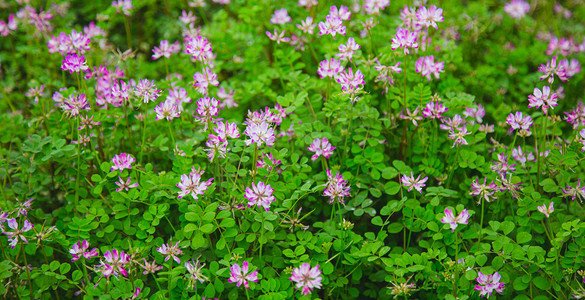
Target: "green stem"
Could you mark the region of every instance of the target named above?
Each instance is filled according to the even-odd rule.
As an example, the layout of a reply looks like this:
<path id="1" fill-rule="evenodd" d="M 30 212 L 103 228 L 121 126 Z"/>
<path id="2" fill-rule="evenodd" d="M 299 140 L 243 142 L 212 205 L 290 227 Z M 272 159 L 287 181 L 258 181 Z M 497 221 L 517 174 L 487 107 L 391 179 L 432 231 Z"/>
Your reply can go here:
<path id="1" fill-rule="evenodd" d="M 173 259 L 170 259 L 169 262 L 170 262 L 168 278 L 168 287 L 169 299 L 172 299 L 172 286 L 171 288 L 172 280 L 172 273 L 173 269 L 172 267 L 173 263 Z"/>
<path id="2" fill-rule="evenodd" d="M 130 30 L 129 17 L 124 17 L 124 20 L 126 35 L 127 49 L 131 49 L 132 48 L 131 39 L 131 34 Z"/>
<path id="3" fill-rule="evenodd" d="M 30 271 L 29 269 L 25 251 L 24 248 L 24 244 L 21 242 L 20 244 L 22 251 L 24 262 L 25 265 L 24 266 L 26 270 L 29 287 L 30 290 L 29 291 L 30 299 L 32 300 L 33 298 L 33 291 L 32 284 L 30 276 Z"/>
<path id="4" fill-rule="evenodd" d="M 480 227 L 478 239 L 478 250 L 481 241 L 483 229 L 484 212 L 485 200 L 486 199 L 481 198 L 481 214 Z"/>
<path id="5" fill-rule="evenodd" d="M 171 122 L 167 122 L 167 126 L 169 131 L 170 137 L 171 135 L 171 140 L 172 144 L 170 148 L 171 150 L 174 149 L 174 148 L 176 144 L 175 145 L 175 140 L 174 131 L 173 133 Z"/>
<path id="6" fill-rule="evenodd" d="M 263 212 L 261 207 L 259 206 L 261 217 L 261 230 L 260 245 L 259 255 L 260 257 L 260 261 L 262 261 L 262 253 L 264 238 L 265 231 L 264 224 L 264 217 Z"/>

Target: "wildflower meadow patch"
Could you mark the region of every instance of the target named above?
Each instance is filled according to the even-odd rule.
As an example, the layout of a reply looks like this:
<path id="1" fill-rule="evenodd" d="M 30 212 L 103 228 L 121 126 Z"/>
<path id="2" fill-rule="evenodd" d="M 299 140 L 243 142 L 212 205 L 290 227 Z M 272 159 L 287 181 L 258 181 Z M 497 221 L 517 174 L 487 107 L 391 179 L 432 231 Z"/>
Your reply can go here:
<path id="1" fill-rule="evenodd" d="M 585 4 L 583 0 L 535 1 L 256 0 L 155 0 L 78 1 L 0 0 L 0 295 L 7 299 L 270 299 L 585 299 L 585 83 L 581 65 L 585 56 Z"/>

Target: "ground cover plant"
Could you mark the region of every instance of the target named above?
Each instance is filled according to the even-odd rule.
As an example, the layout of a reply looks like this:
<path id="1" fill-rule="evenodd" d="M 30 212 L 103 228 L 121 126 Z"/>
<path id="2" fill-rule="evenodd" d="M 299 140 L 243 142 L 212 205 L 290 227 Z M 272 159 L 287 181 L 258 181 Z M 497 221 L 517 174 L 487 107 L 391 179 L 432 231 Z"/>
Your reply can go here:
<path id="1" fill-rule="evenodd" d="M 585 84 L 580 62 L 585 58 L 585 3 L 581 1 L 472 1 L 304 0 L 276 1 L 214 0 L 76 1 L 0 0 L 0 250 L 0 294 L 7 299 L 302 299 L 564 299 L 585 297 L 585 230 L 583 202 L 585 195 Z"/>

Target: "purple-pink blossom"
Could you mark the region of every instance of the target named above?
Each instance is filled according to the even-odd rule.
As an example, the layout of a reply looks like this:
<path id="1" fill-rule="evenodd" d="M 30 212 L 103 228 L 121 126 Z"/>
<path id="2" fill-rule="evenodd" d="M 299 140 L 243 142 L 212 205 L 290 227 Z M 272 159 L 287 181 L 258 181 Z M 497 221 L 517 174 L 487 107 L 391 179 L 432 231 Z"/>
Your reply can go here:
<path id="1" fill-rule="evenodd" d="M 464 208 L 455 218 L 454 212 L 449 208 L 448 208 L 444 210 L 445 215 L 441 220 L 442 223 L 450 225 L 450 229 L 454 232 L 458 225 L 461 224 L 468 224 L 469 215 L 468 211 Z"/>
<path id="2" fill-rule="evenodd" d="M 296 283 L 296 288 L 301 289 L 301 293 L 306 296 L 311 293 L 314 288 L 321 289 L 321 280 L 322 282 L 321 272 L 319 269 L 319 264 L 311 268 L 311 265 L 308 263 L 303 263 L 300 267 L 294 268 L 291 277 L 288 279 Z"/>
<path id="3" fill-rule="evenodd" d="M 427 185 L 425 183 L 428 179 L 428 177 L 424 177 L 422 180 L 420 173 L 416 179 L 414 177 L 413 172 L 411 172 L 411 176 L 403 175 L 401 179 L 401 184 L 406 188 L 408 188 L 409 193 L 413 188 L 415 189 L 420 193 L 422 194 L 422 188 Z"/>
<path id="4" fill-rule="evenodd" d="M 418 49 L 417 37 L 417 33 L 412 31 L 410 33 L 406 28 L 398 27 L 394 38 L 391 39 L 391 50 L 395 50 L 399 48 L 403 48 L 404 54 L 409 54 L 410 52 L 409 48 Z"/>
<path id="5" fill-rule="evenodd" d="M 500 282 L 501 276 L 497 271 L 492 275 L 488 275 L 484 274 L 480 271 L 478 271 L 478 276 L 476 280 L 478 284 L 476 284 L 474 290 L 476 291 L 480 291 L 480 296 L 482 297 L 486 295 L 489 298 L 494 290 L 498 293 L 502 293 L 506 283 Z"/>
<path id="6" fill-rule="evenodd" d="M 93 248 L 92 250 L 88 251 L 89 247 L 89 243 L 88 241 L 84 239 L 83 241 L 77 241 L 79 242 L 73 244 L 72 248 L 68 251 L 72 256 L 73 257 L 71 261 L 73 262 L 78 260 L 79 258 L 83 257 L 88 260 L 99 255 L 99 252 L 97 248 Z"/>
<path id="7" fill-rule="evenodd" d="M 431 56 L 421 57 L 418 59 L 415 65 L 415 72 L 419 73 L 429 81 L 431 80 L 431 75 L 435 75 L 435 79 L 439 79 L 440 73 L 444 72 L 444 66 L 445 62 L 434 62 L 434 57 L 432 54 Z"/>
<path id="8" fill-rule="evenodd" d="M 131 155 L 126 153 L 122 153 L 114 156 L 111 160 L 113 166 L 111 167 L 111 171 L 119 170 L 121 172 L 125 169 L 132 169 L 132 163 L 135 162 L 135 158 Z"/>
<path id="9" fill-rule="evenodd" d="M 554 91 L 551 95 L 551 90 L 549 86 L 544 86 L 541 90 L 534 87 L 533 94 L 528 96 L 529 103 L 528 107 L 532 108 L 534 107 L 538 108 L 542 107 L 544 114 L 547 114 L 547 108 L 555 109 L 553 108 L 559 104 L 557 103 L 558 95 Z"/>
<path id="10" fill-rule="evenodd" d="M 239 287 L 243 284 L 247 290 L 249 287 L 249 281 L 255 282 L 259 282 L 258 275 L 258 270 L 256 270 L 249 272 L 250 267 L 248 262 L 244 261 L 241 266 L 238 264 L 233 264 L 230 268 L 231 273 L 228 282 L 232 283 L 236 283 L 237 287 Z"/>
<path id="11" fill-rule="evenodd" d="M 310 151 L 316 153 L 311 157 L 312 161 L 316 161 L 317 160 L 319 156 L 323 155 L 325 158 L 329 158 L 333 153 L 333 150 L 337 147 L 332 147 L 327 138 L 316 138 L 307 149 Z"/>
<path id="12" fill-rule="evenodd" d="M 261 181 L 257 183 L 259 184 L 252 183 L 252 188 L 246 186 L 245 194 L 245 198 L 247 198 L 249 202 L 247 207 L 251 207 L 255 205 L 262 207 L 267 211 L 269 211 L 270 205 L 275 199 L 273 195 L 273 189 L 270 184 L 266 184 Z"/>
<path id="13" fill-rule="evenodd" d="M 161 247 L 157 248 L 156 250 L 165 257 L 165 261 L 167 261 L 172 258 L 172 259 L 178 263 L 180 263 L 180 260 L 178 256 L 182 254 L 183 252 L 179 249 L 183 248 L 179 246 L 180 242 L 181 241 L 177 241 L 175 245 L 174 245 L 170 242 L 166 244 L 162 244 Z"/>
<path id="14" fill-rule="evenodd" d="M 198 200 L 198 196 L 204 194 L 207 189 L 212 185 L 213 178 L 206 181 L 202 181 L 202 176 L 204 173 L 204 171 L 193 167 L 192 171 L 188 174 L 181 175 L 181 181 L 177 185 L 181 190 L 178 197 L 179 199 L 191 194 L 194 200 Z"/>

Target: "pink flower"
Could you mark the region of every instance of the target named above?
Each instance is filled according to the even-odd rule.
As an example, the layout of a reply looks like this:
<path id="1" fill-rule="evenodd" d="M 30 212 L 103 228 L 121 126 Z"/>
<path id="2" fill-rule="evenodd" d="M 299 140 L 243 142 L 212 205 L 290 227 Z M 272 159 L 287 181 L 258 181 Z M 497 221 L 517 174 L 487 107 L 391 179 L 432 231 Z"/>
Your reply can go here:
<path id="1" fill-rule="evenodd" d="M 23 227 L 19 229 L 19 226 L 17 220 L 13 218 L 7 221 L 8 227 L 15 231 L 9 232 L 4 232 L 2 233 L 9 236 L 8 240 L 10 245 L 12 249 L 14 249 L 20 238 L 24 243 L 28 243 L 28 240 L 24 237 L 23 233 L 27 232 L 33 228 L 34 226 L 26 219 L 24 220 Z"/>
<path id="2" fill-rule="evenodd" d="M 444 20 L 442 15 L 443 11 L 441 8 L 437 8 L 435 5 L 431 5 L 429 9 L 423 6 L 422 6 L 417 10 L 416 14 L 419 24 L 420 24 L 426 27 L 433 27 L 438 30 L 437 22 L 443 22 Z"/>
<path id="3" fill-rule="evenodd" d="M 554 81 L 554 75 L 557 75 L 561 81 L 567 81 L 569 76 L 567 76 L 566 71 L 562 64 L 557 65 L 557 57 L 553 56 L 551 60 L 547 60 L 546 66 L 542 63 L 538 69 L 538 71 L 544 74 L 540 76 L 540 80 L 548 79 L 548 83 L 552 85 Z"/>
<path id="4" fill-rule="evenodd" d="M 401 182 L 404 187 L 408 187 L 408 191 L 410 192 L 413 188 L 420 192 L 422 195 L 422 188 L 427 185 L 425 185 L 425 183 L 428 179 L 428 177 L 426 177 L 422 179 L 420 179 L 421 175 L 419 173 L 419 175 L 415 180 L 413 173 L 414 172 L 411 172 L 411 176 L 409 177 L 405 175 L 401 178 Z"/>
<path id="5" fill-rule="evenodd" d="M 241 268 L 239 264 L 235 264 L 230 267 L 231 273 L 228 282 L 232 283 L 236 283 L 238 287 L 244 284 L 245 288 L 249 290 L 249 281 L 257 282 L 259 281 L 258 276 L 258 270 L 254 270 L 253 272 L 249 273 L 249 263 L 246 261 L 244 261 Z"/>
<path id="6" fill-rule="evenodd" d="M 439 79 L 440 73 L 444 72 L 444 62 L 440 62 L 434 63 L 434 56 L 430 55 L 432 56 L 420 57 L 415 64 L 415 72 L 419 73 L 429 81 L 431 80 L 431 75 L 434 75 L 436 79 Z"/>
<path id="7" fill-rule="evenodd" d="M 442 118 L 441 114 L 449 110 L 438 101 L 434 102 L 430 101 L 432 102 L 427 103 L 425 107 L 422 111 L 422 115 L 426 118 L 436 119 L 440 119 Z"/>
<path id="8" fill-rule="evenodd" d="M 458 224 L 468 224 L 469 214 L 467 210 L 463 209 L 457 217 L 455 217 L 453 211 L 448 208 L 444 211 L 445 215 L 441 220 L 441 222 L 445 224 L 449 224 L 452 231 L 453 233 L 456 228 L 457 228 Z"/>
<path id="9" fill-rule="evenodd" d="M 346 6 L 340 5 L 340 7 L 338 10 L 337 6 L 334 5 L 330 7 L 329 15 L 333 17 L 338 17 L 342 20 L 349 20 L 351 16 L 351 12 L 349 10 Z"/>
<path id="10" fill-rule="evenodd" d="M 15 19 L 13 14 L 10 14 L 7 23 L 1 20 L 0 21 L 0 35 L 4 36 L 5 37 L 12 33 L 18 29 L 17 23 Z"/>
<path id="11" fill-rule="evenodd" d="M 270 20 L 270 23 L 273 24 L 285 24 L 292 21 L 291 20 L 291 19 L 287 12 L 287 10 L 283 8 L 284 9 L 279 9 L 275 11 Z"/>
<path id="12" fill-rule="evenodd" d="M 291 277 L 288 279 L 296 283 L 296 289 L 302 289 L 301 293 L 306 296 L 311 293 L 314 288 L 321 289 L 321 281 L 322 279 L 318 264 L 313 269 L 309 263 L 303 263 L 300 267 L 294 268 Z"/>
<path id="13" fill-rule="evenodd" d="M 114 165 L 111 167 L 111 171 L 119 170 L 121 172 L 125 169 L 132 169 L 132 163 L 135 162 L 135 158 L 133 157 L 129 154 L 125 153 L 120 153 L 122 154 L 116 155 L 111 159 L 111 161 Z"/>
<path id="14" fill-rule="evenodd" d="M 336 78 L 339 73 L 343 72 L 344 68 L 341 65 L 340 61 L 337 60 L 333 58 L 328 59 L 330 60 L 324 60 L 320 62 L 319 67 L 317 71 L 321 78 L 327 77 Z"/>
<path id="15" fill-rule="evenodd" d="M 192 263 L 188 261 L 184 265 L 189 273 L 185 275 L 187 276 L 185 277 L 189 280 L 190 286 L 191 284 L 195 290 L 196 288 L 196 282 L 198 281 L 201 283 L 205 283 L 203 282 L 209 280 L 207 277 L 202 274 L 202 270 L 205 265 L 206 264 L 201 264 L 199 260 L 195 261 L 196 260 L 192 260 Z"/>
<path id="16" fill-rule="evenodd" d="M 342 44 L 338 47 L 338 49 L 341 53 L 335 55 L 339 57 L 340 57 L 341 60 L 345 60 L 347 59 L 351 60 L 355 51 L 357 51 L 361 46 L 356 43 L 353 37 L 350 37 L 346 45 Z"/>
<path id="17" fill-rule="evenodd" d="M 503 293 L 503 288 L 504 290 L 505 283 L 499 282 L 501 278 L 500 273 L 496 272 L 492 275 L 486 275 L 479 271 L 476 280 L 478 283 L 473 290 L 480 291 L 481 298 L 487 294 L 489 298 L 494 290 L 498 293 Z"/>
<path id="18" fill-rule="evenodd" d="M 210 57 L 211 52 L 212 54 L 212 46 L 209 42 L 208 39 L 204 38 L 200 35 L 194 37 L 188 37 L 184 39 L 185 52 L 193 57 L 193 59 L 200 61 L 207 61 Z"/>
<path id="19" fill-rule="evenodd" d="M 252 207 L 254 205 L 259 205 L 257 206 L 262 207 L 267 211 L 269 211 L 270 203 L 276 200 L 275 199 L 272 194 L 273 194 L 273 188 L 268 184 L 263 183 L 265 182 L 260 181 L 257 185 L 252 182 L 252 188 L 247 187 L 245 191 L 245 198 L 249 199 L 248 207 Z"/>
<path id="20" fill-rule="evenodd" d="M 227 121 L 225 122 L 217 122 L 215 128 L 214 126 L 214 130 L 222 140 L 227 140 L 228 137 L 234 139 L 240 137 L 239 129 L 238 128 L 236 123 L 231 123 Z"/>
<path id="21" fill-rule="evenodd" d="M 116 8 L 116 12 L 118 13 L 121 11 L 122 11 L 124 15 L 129 16 L 131 15 L 131 10 L 134 8 L 132 4 L 132 0 L 118 0 L 112 2 L 112 6 Z"/>
<path id="22" fill-rule="evenodd" d="M 128 191 L 132 188 L 138 187 L 140 185 L 137 183 L 131 184 L 131 177 L 129 177 L 125 180 L 123 180 L 119 175 L 119 181 L 115 183 L 117 184 L 119 188 L 116 189 L 117 192 L 119 192 L 123 190 Z"/>
<path id="23" fill-rule="evenodd" d="M 336 34 L 345 35 L 346 33 L 346 28 L 343 24 L 342 19 L 338 17 L 328 15 L 327 17 L 326 15 L 326 22 L 320 22 L 319 25 L 319 34 L 322 35 L 331 34 L 335 39 Z"/>
<path id="24" fill-rule="evenodd" d="M 298 5 L 307 8 L 305 9 L 309 9 L 313 6 L 314 6 L 318 5 L 318 1 L 316 0 L 299 0 L 298 3 Z"/>
<path id="25" fill-rule="evenodd" d="M 207 124 L 213 120 L 212 117 L 217 115 L 219 111 L 219 101 L 212 97 L 202 97 L 197 102 L 197 111 L 196 111 L 198 115 L 193 116 L 201 122 L 206 124 L 205 125 L 204 131 L 208 130 L 207 129 Z"/>
<path id="26" fill-rule="evenodd" d="M 301 24 L 297 24 L 296 26 L 305 33 L 309 34 L 313 34 L 313 31 L 317 24 L 313 24 L 313 18 L 309 16 L 304 20 L 301 21 Z"/>
<path id="27" fill-rule="evenodd" d="M 557 102 L 558 95 L 555 93 L 551 93 L 550 87 L 544 86 L 542 89 L 542 93 L 538 88 L 534 88 L 533 95 L 528 96 L 529 103 L 528 107 L 532 108 L 533 107 L 540 108 L 542 105 L 542 109 L 545 115 L 547 113 L 547 108 L 550 107 L 552 109 L 559 104 Z"/>
<path id="28" fill-rule="evenodd" d="M 144 265 L 137 263 L 144 269 L 146 269 L 143 272 L 144 275 L 148 275 L 150 273 L 154 274 L 155 273 L 160 270 L 164 268 L 161 266 L 156 265 L 156 261 L 154 259 L 152 263 L 150 263 L 145 259 L 143 257 L 144 263 Z"/>
<path id="29" fill-rule="evenodd" d="M 391 39 L 391 50 L 395 50 L 399 48 L 403 48 L 404 54 L 409 54 L 409 47 L 414 49 L 418 48 L 417 37 L 417 32 L 409 32 L 406 28 L 398 27 L 394 38 Z"/>
<path id="30" fill-rule="evenodd" d="M 91 251 L 87 251 L 89 248 L 89 243 L 87 240 L 83 240 L 83 242 L 78 241 L 78 242 L 73 245 L 69 252 L 73 257 L 71 261 L 73 262 L 76 261 L 82 256 L 89 260 L 90 259 L 99 255 L 99 252 L 97 248 L 93 248 Z"/>
<path id="31" fill-rule="evenodd" d="M 193 79 L 194 77 L 194 82 L 193 86 L 196 87 L 197 91 L 204 95 L 208 95 L 208 87 L 209 85 L 218 86 L 219 84 L 218 80 L 217 79 L 217 75 L 207 67 L 203 68 L 203 73 L 197 72 L 194 74 Z"/>
<path id="32" fill-rule="evenodd" d="M 249 138 L 245 141 L 246 145 L 250 145 L 253 143 L 257 143 L 256 147 L 261 147 L 264 142 L 269 147 L 273 147 L 275 140 L 274 130 L 267 122 L 263 122 L 259 124 L 255 123 L 249 124 L 244 132 Z"/>
<path id="33" fill-rule="evenodd" d="M 104 277 L 108 277 L 112 275 L 118 277 L 119 273 L 128 278 L 128 274 L 124 266 L 130 262 L 130 256 L 123 251 L 119 252 L 115 248 L 111 251 L 105 251 L 104 256 L 106 262 L 100 261 L 100 265 L 98 266 Z"/>
<path id="34" fill-rule="evenodd" d="M 359 86 L 365 84 L 364 76 L 362 72 L 358 69 L 354 74 L 351 67 L 344 71 L 339 74 L 337 80 L 341 85 L 341 90 L 352 90 L 362 88 Z"/>
<path id="35" fill-rule="evenodd" d="M 277 29 L 274 29 L 274 34 L 272 34 L 268 31 L 266 31 L 266 35 L 270 38 L 269 39 L 277 42 L 277 44 L 280 44 L 281 42 L 285 43 L 290 41 L 290 38 L 284 36 L 286 31 L 284 30 L 279 34 L 277 31 Z"/>
<path id="36" fill-rule="evenodd" d="M 69 36 L 68 34 L 68 39 L 66 43 L 68 45 L 70 53 L 75 53 L 81 55 L 83 55 L 85 52 L 90 50 L 90 46 L 89 45 L 91 41 L 87 35 L 81 32 L 76 32 L 78 31 L 73 30 Z"/>
<path id="37" fill-rule="evenodd" d="M 207 189 L 212 185 L 213 178 L 206 181 L 202 181 L 201 177 L 205 172 L 202 170 L 192 168 L 194 169 L 187 175 L 181 175 L 181 182 L 176 185 L 181 189 L 178 198 L 182 198 L 187 195 L 191 195 L 194 199 L 194 200 L 198 200 L 198 195 L 203 195 Z"/>
<path id="38" fill-rule="evenodd" d="M 156 115 L 155 119 L 158 120 L 165 119 L 171 122 L 174 118 L 178 118 L 180 115 L 180 113 L 177 106 L 174 101 L 167 99 L 163 102 L 162 102 L 154 108 Z"/>
<path id="39" fill-rule="evenodd" d="M 333 150 L 335 149 L 329 142 L 327 138 L 324 138 L 320 139 L 316 138 L 307 149 L 311 151 L 316 153 L 312 156 L 312 161 L 317 161 L 318 157 L 322 155 L 326 158 L 328 158 L 333 154 Z"/>
<path id="40" fill-rule="evenodd" d="M 400 117 L 401 119 L 410 120 L 412 121 L 413 125 L 418 126 L 417 120 L 418 121 L 419 121 L 423 119 L 422 117 L 418 115 L 419 113 L 419 106 L 417 106 L 415 110 L 411 112 L 407 107 L 406 111 L 406 115 L 403 110 L 400 115 Z"/>
<path id="41" fill-rule="evenodd" d="M 511 2 L 506 3 L 504 8 L 504 12 L 505 12 L 515 19 L 519 19 L 523 18 L 530 9 L 530 5 L 528 2 L 521 0 L 511 0 Z"/>
<path id="42" fill-rule="evenodd" d="M 218 156 L 221 158 L 225 158 L 226 155 L 228 150 L 227 147 L 228 145 L 227 140 L 223 139 L 222 138 L 218 136 L 213 134 L 209 134 L 208 139 L 205 144 L 207 148 L 203 150 L 208 153 L 208 158 L 210 161 L 214 161 L 215 157 Z"/>
<path id="43" fill-rule="evenodd" d="M 154 82 L 154 80 L 150 81 L 147 79 L 140 79 L 138 83 L 137 83 L 135 87 L 134 94 L 138 99 L 142 99 L 142 103 L 148 103 L 157 99 L 160 95 L 162 91 L 158 89 Z M 172 94 L 169 92 L 169 96 Z"/>
<path id="44" fill-rule="evenodd" d="M 372 14 L 379 14 L 381 10 L 382 10 L 390 4 L 390 0 L 365 0 L 362 2 L 364 2 L 363 6 L 367 14 L 371 15 Z"/>
<path id="45" fill-rule="evenodd" d="M 497 155 L 497 161 L 492 161 L 493 164 L 491 168 L 493 172 L 497 172 L 502 178 L 506 175 L 508 171 L 512 172 L 516 170 L 515 168 L 516 164 L 512 164 L 510 165 L 508 161 L 508 155 L 505 155 L 503 152 Z"/>
<path id="46" fill-rule="evenodd" d="M 523 130 L 529 132 L 530 128 L 533 124 L 531 117 L 527 115 L 525 117 L 522 112 L 517 112 L 514 114 L 510 113 L 507 118 L 506 120 L 507 124 L 511 126 L 511 131 L 513 130 L 517 130 L 521 131 Z"/>
<path id="47" fill-rule="evenodd" d="M 552 214 L 554 211 L 554 202 L 551 201 L 548 207 L 543 202 L 542 206 L 538 206 L 537 208 L 539 212 L 543 213 L 548 219 L 551 213 Z"/>
<path id="48" fill-rule="evenodd" d="M 484 182 L 483 184 L 479 184 L 479 182 L 477 178 L 474 179 L 471 186 L 472 192 L 471 190 L 470 195 L 480 196 L 480 199 L 484 199 L 486 202 L 490 202 L 493 200 L 491 197 L 495 192 L 497 188 L 497 186 L 493 180 L 492 183 L 488 185 L 487 182 L 487 177 L 484 178 Z"/>
<path id="49" fill-rule="evenodd" d="M 63 100 L 61 107 L 65 113 L 71 117 L 74 117 L 80 114 L 81 111 L 84 110 L 89 111 L 91 107 L 86 98 L 85 94 L 78 94 L 74 93 L 67 98 Z"/>
<path id="50" fill-rule="evenodd" d="M 345 204 L 344 199 L 345 197 L 349 197 L 350 193 L 351 187 L 347 185 L 347 181 L 343 179 L 342 175 L 337 171 L 335 176 L 332 175 L 331 170 L 327 169 L 326 172 L 328 178 L 328 182 L 326 183 L 326 187 L 323 195 L 330 197 L 329 204 L 333 204 L 336 201 L 341 204 Z"/>
<path id="51" fill-rule="evenodd" d="M 471 134 L 471 133 L 467 131 L 467 127 L 463 126 L 462 128 L 454 128 L 449 130 L 450 134 L 449 133 L 448 138 L 454 140 L 454 145 L 453 143 L 452 148 L 456 146 L 467 145 L 468 145 L 468 143 L 465 138 L 465 136 Z"/>
<path id="52" fill-rule="evenodd" d="M 178 41 L 171 45 L 168 44 L 170 43 L 166 40 L 161 40 L 160 42 L 160 46 L 158 47 L 154 46 L 153 51 L 152 59 L 157 60 L 158 58 L 163 57 L 169 58 L 173 54 L 177 54 L 180 50 L 180 46 L 178 42 Z"/>
<path id="53" fill-rule="evenodd" d="M 577 183 L 576 187 L 566 186 L 566 189 L 562 189 L 563 193 L 564 193 L 563 197 L 571 197 L 574 202 L 576 196 L 579 201 L 582 201 L 585 197 L 585 186 L 583 187 L 580 186 L 580 179 L 578 179 L 578 183 Z"/>
<path id="54" fill-rule="evenodd" d="M 581 150 L 583 152 L 585 152 L 585 128 L 580 131 L 578 137 L 577 135 L 577 139 L 583 146 Z"/>
<path id="55" fill-rule="evenodd" d="M 466 108 L 466 110 L 463 114 L 467 117 L 470 117 L 475 119 L 475 122 L 480 123 L 482 123 L 483 119 L 483 118 L 485 115 L 485 111 L 484 107 L 480 104 L 479 105 L 478 103 L 477 108 Z"/>
<path id="56" fill-rule="evenodd" d="M 69 55 L 61 62 L 63 63 L 61 67 L 61 69 L 65 71 L 69 71 L 71 74 L 75 72 L 79 73 L 79 72 L 83 71 L 84 72 L 88 70 L 89 68 L 86 61 L 84 56 L 81 56 L 81 57 L 76 54 L 71 54 L 73 55 Z"/>
<path id="57" fill-rule="evenodd" d="M 178 263 L 180 263 L 180 260 L 178 256 L 182 254 L 183 252 L 179 249 L 183 248 L 179 246 L 180 241 L 177 241 L 176 244 L 171 246 L 171 241 L 167 244 L 162 244 L 162 246 L 156 249 L 156 250 L 164 256 L 165 256 L 165 261 L 167 261 L 172 258 L 173 259 Z"/>
<path id="58" fill-rule="evenodd" d="M 220 102 L 220 108 L 227 108 L 238 107 L 238 103 L 234 100 L 235 91 L 231 89 L 230 88 L 228 92 L 227 93 L 225 88 L 224 87 L 220 87 L 217 93 L 217 97 L 224 100 Z"/>
<path id="59" fill-rule="evenodd" d="M 178 111 L 181 112 L 183 111 L 183 103 L 191 103 L 191 99 L 188 95 L 185 89 L 181 87 L 176 86 L 172 88 L 174 89 L 169 90 L 169 94 L 166 99 L 166 100 L 173 101 L 177 106 Z M 138 86 L 137 89 L 138 91 Z"/>
<path id="60" fill-rule="evenodd" d="M 187 25 L 194 22 L 198 18 L 190 11 L 188 11 L 182 10 L 182 13 L 180 17 L 178 19 L 186 25 Z"/>

